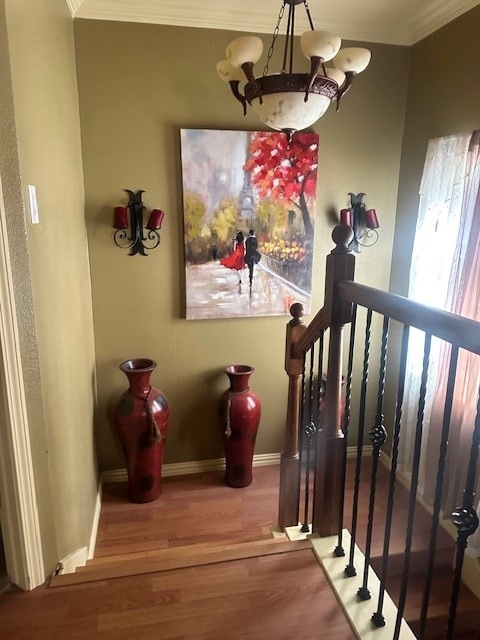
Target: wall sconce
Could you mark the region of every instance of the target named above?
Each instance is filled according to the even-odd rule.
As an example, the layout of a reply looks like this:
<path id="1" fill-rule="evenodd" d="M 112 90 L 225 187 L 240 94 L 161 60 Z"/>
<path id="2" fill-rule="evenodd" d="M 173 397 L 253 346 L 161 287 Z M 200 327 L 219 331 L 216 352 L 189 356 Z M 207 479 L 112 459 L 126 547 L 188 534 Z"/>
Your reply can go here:
<path id="1" fill-rule="evenodd" d="M 378 232 L 379 224 L 375 209 L 366 209 L 363 199 L 366 194 L 362 193 L 357 194 L 349 193 L 351 201 L 351 208 L 340 210 L 340 223 L 351 226 L 355 236 L 349 246 L 350 249 L 358 253 L 360 252 L 360 246 L 365 247 L 373 246 L 377 241 L 379 236 Z"/>
<path id="2" fill-rule="evenodd" d="M 127 207 L 116 207 L 114 210 L 114 222 L 113 226 L 115 230 L 113 238 L 116 245 L 122 248 L 131 249 L 129 255 L 140 254 L 146 256 L 146 249 L 151 250 L 157 247 L 160 242 L 160 236 L 158 231 L 161 227 L 164 216 L 164 212 L 158 209 L 152 210 L 145 228 L 143 228 L 143 214 L 145 207 L 142 202 L 142 195 L 144 191 L 140 190 L 135 193 L 130 190 L 126 189 L 124 190 L 129 196 L 129 201 Z M 130 233 L 126 230 L 130 228 Z M 145 236 L 146 229 L 148 231 Z"/>

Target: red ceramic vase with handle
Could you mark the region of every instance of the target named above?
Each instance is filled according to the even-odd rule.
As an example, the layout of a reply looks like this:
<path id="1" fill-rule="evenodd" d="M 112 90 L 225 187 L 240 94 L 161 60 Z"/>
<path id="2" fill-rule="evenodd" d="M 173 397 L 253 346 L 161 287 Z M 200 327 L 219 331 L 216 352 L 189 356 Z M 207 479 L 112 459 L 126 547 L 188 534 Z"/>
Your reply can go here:
<path id="1" fill-rule="evenodd" d="M 261 415 L 261 402 L 259 398 L 249 387 L 249 379 L 254 371 L 253 367 L 246 365 L 231 365 L 224 370 L 230 380 L 230 388 L 222 394 L 219 403 L 219 416 L 226 461 L 225 481 L 229 486 L 237 488 L 248 486 L 252 481 L 252 466 L 255 443 Z"/>
<path id="2" fill-rule="evenodd" d="M 128 474 L 128 495 L 131 502 L 142 503 L 155 500 L 161 494 L 161 477 L 166 436 L 168 427 L 169 413 L 168 401 L 163 393 L 149 384 L 152 372 L 157 366 L 154 360 L 143 358 L 137 358 L 122 362 L 119 367 L 127 376 L 130 386 L 121 396 L 114 410 L 114 424 L 122 446 Z"/>

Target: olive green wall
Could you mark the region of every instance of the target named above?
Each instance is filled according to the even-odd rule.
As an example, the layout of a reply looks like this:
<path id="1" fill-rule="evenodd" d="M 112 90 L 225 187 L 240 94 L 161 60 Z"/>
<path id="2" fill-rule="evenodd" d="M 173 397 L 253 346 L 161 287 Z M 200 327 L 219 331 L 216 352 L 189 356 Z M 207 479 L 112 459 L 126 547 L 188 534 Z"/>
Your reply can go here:
<path id="1" fill-rule="evenodd" d="M 429 139 L 480 129 L 480 58 L 477 53 L 480 42 L 480 7 L 476 7 L 414 46 L 412 50 L 404 141 L 402 155 L 398 199 L 398 210 L 392 266 L 391 290 L 402 295 L 408 294 L 408 277 L 419 202 L 418 195 L 426 152 Z"/>
<path id="2" fill-rule="evenodd" d="M 283 368 L 286 317 L 191 321 L 184 320 L 184 280 L 182 203 L 179 128 L 242 129 L 254 130 L 260 126 L 254 115 L 243 118 L 240 105 L 231 97 L 229 89 L 216 75 L 215 63 L 223 58 L 226 44 L 239 34 L 223 31 L 76 19 L 75 28 L 87 218 L 92 285 L 99 402 L 97 419 L 99 462 L 102 470 L 125 466 L 111 426 L 111 410 L 127 383 L 117 365 L 127 357 L 148 356 L 159 362 L 151 381 L 168 395 L 172 414 L 166 452 L 166 463 L 218 458 L 222 455 L 216 415 L 217 398 L 228 387 L 223 368 L 230 363 L 247 363 L 256 368 L 251 385 L 263 400 L 263 415 L 255 450 L 259 454 L 279 452 L 283 446 L 287 381 Z M 338 115 L 333 108 L 316 126 L 320 140 L 313 299 L 315 312 L 322 304 L 325 254 L 332 248 L 330 235 L 335 222 L 331 214 L 348 204 L 348 192 L 366 192 L 368 205 L 377 209 L 381 223 L 379 243 L 358 256 L 357 275 L 359 281 L 383 288 L 388 286 L 405 107 L 409 57 L 408 48 L 370 44 L 373 54 L 371 67 L 356 80 Z M 132 256 L 112 244 L 112 207 L 125 202 L 124 188 L 145 190 L 144 201 L 148 209 L 158 207 L 166 210 L 161 246 L 146 257 Z"/>
<path id="3" fill-rule="evenodd" d="M 64 0 L 0 0 L 0 68 L 1 128 L 0 163 L 21 344 L 29 424 L 46 573 L 54 569 L 59 559 L 89 544 L 97 496 L 97 476 L 93 428 L 95 367 L 89 267 L 84 212 L 84 201 L 79 119 L 72 20 Z M 37 187 L 41 224 L 31 225 L 25 205 L 27 183 Z"/>

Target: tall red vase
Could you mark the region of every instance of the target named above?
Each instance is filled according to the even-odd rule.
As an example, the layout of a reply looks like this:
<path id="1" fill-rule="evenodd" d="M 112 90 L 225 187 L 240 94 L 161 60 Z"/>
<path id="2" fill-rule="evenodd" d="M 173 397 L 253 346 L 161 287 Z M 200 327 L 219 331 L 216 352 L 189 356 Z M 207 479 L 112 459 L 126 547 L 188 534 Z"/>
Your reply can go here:
<path id="1" fill-rule="evenodd" d="M 237 488 L 248 486 L 252 481 L 252 466 L 255 443 L 261 415 L 261 402 L 259 398 L 249 387 L 249 379 L 254 371 L 253 367 L 245 365 L 231 365 L 224 370 L 230 380 L 230 388 L 222 394 L 219 403 L 219 416 L 226 461 L 225 481 L 229 486 Z"/>
<path id="2" fill-rule="evenodd" d="M 168 427 L 169 413 L 168 401 L 162 392 L 150 385 L 151 372 L 158 366 L 154 360 L 137 358 L 122 362 L 119 367 L 128 376 L 129 388 L 121 396 L 114 410 L 114 424 L 121 443 L 126 463 L 128 478 L 128 495 L 131 502 L 142 503 L 155 500 L 161 493 L 161 477 L 166 436 Z"/>

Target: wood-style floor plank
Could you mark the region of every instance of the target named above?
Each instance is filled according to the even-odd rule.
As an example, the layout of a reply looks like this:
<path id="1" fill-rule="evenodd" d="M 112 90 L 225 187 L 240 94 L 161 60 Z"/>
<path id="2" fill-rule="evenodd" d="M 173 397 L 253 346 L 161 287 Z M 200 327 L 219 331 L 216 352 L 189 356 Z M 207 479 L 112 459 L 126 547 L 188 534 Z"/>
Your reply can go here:
<path id="1" fill-rule="evenodd" d="M 252 543 L 240 543 L 228 545 L 203 546 L 200 550 L 195 544 L 173 550 L 161 550 L 157 552 L 150 552 L 148 556 L 138 553 L 133 556 L 116 556 L 99 564 L 92 562 L 81 568 L 75 573 L 52 576 L 49 587 L 55 587 L 122 577 L 153 573 L 157 572 L 225 562 L 264 555 L 289 553 L 310 546 L 308 541 L 294 543 L 281 540 L 260 540 Z"/>
<path id="2" fill-rule="evenodd" d="M 354 637 L 313 554 L 299 544 L 273 540 L 270 528 L 276 522 L 278 499 L 278 466 L 254 468 L 254 482 L 246 489 L 233 489 L 224 485 L 222 471 L 165 479 L 162 497 L 152 503 L 140 505 L 129 503 L 126 494 L 126 483 L 105 484 L 95 558 L 75 576 L 59 576 L 51 582 L 76 581 L 85 578 L 89 582 L 50 588 L 43 586 L 30 593 L 12 591 L 0 597 L 0 640 L 53 640 L 57 638 L 113 640 L 285 640 L 293 638 L 307 640 L 349 640 Z M 432 592 L 430 616 L 425 640 L 439 640 L 444 637 L 445 615 L 450 595 L 453 542 L 441 529 L 439 540 L 439 559 Z M 413 539 L 412 575 L 408 587 L 406 613 L 414 628 L 417 623 L 424 577 L 423 569 L 430 532 L 430 521 L 427 513 L 418 508 Z M 397 489 L 388 586 L 394 598 L 398 596 L 405 540 L 408 500 L 407 492 L 400 485 Z M 459 606 L 459 617 L 455 640 L 480 640 L 480 608 L 470 592 L 463 590 Z M 371 560 L 378 574 L 383 541 L 381 533 L 387 504 L 388 473 L 380 466 Z M 362 469 L 357 543 L 364 548 L 368 510 L 370 465 L 367 460 Z M 354 470 L 349 460 L 347 479 L 345 526 L 349 527 Z"/>
<path id="3" fill-rule="evenodd" d="M 270 557 L 268 563 L 256 558 L 162 573 L 103 581 L 91 584 L 51 589 L 43 587 L 30 593 L 12 593 L 0 603 L 0 637 L 21 640 L 52 640 L 56 638 L 116 640 L 122 639 L 149 640 L 202 640 L 279 639 L 302 638 L 306 640 L 318 640 L 328 626 L 331 640 L 353 640 L 354 636 L 345 619 L 312 552 L 307 549 Z"/>

